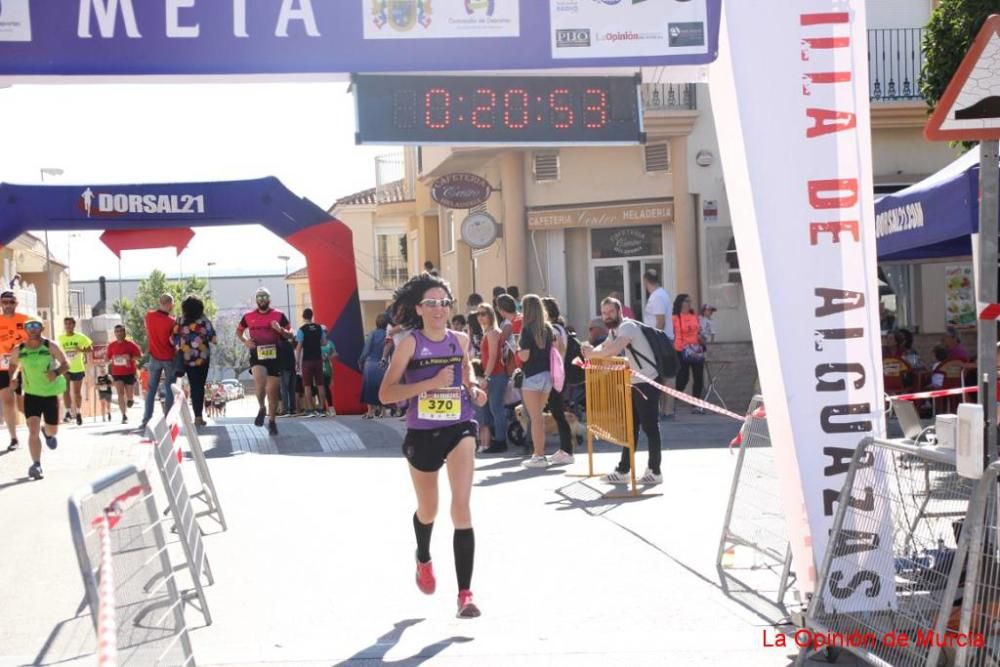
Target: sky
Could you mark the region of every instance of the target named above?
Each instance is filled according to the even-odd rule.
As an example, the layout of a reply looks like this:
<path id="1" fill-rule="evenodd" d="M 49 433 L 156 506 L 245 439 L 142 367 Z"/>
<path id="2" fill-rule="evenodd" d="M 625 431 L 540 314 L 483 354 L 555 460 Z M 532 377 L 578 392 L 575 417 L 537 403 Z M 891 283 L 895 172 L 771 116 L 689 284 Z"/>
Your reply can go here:
<path id="1" fill-rule="evenodd" d="M 384 146 L 356 146 L 353 98 L 342 83 L 262 83 L 23 85 L 0 88 L 0 183 L 40 184 L 42 169 L 62 169 L 62 175 L 45 175 L 45 182 L 61 185 L 87 185 L 232 180 L 276 175 L 290 190 L 327 209 L 340 197 L 375 186 L 374 156 L 399 150 Z M 123 277 L 144 277 L 155 267 L 173 275 L 207 275 L 210 261 L 212 276 L 285 271 L 279 255 L 290 255 L 289 271 L 304 267 L 304 259 L 296 250 L 259 226 L 195 229 L 196 235 L 179 258 L 173 249 L 125 251 L 120 262 Z M 52 256 L 69 261 L 72 281 L 118 276 L 118 258 L 99 241 L 100 232 L 85 231 L 71 237 L 69 232 L 49 233 Z"/>

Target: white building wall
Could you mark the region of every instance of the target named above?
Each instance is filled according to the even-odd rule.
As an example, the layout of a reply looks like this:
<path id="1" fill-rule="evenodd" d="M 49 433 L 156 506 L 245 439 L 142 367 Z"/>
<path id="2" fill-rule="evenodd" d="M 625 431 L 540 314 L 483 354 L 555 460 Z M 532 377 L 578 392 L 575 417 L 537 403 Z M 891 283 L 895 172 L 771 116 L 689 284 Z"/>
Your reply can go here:
<path id="1" fill-rule="evenodd" d="M 867 20 L 869 28 L 913 28 L 922 27 L 927 23 L 933 4 L 932 0 L 868 0 L 866 5 L 867 11 Z"/>
<path id="2" fill-rule="evenodd" d="M 533 175 L 533 150 L 524 150 L 526 190 L 526 205 L 530 207 L 560 205 L 575 206 L 585 203 L 647 199 L 673 196 L 672 180 L 669 173 L 646 174 L 644 168 L 644 154 L 642 145 L 621 147 L 564 147 L 559 149 L 560 177 L 558 181 L 537 183 Z"/>

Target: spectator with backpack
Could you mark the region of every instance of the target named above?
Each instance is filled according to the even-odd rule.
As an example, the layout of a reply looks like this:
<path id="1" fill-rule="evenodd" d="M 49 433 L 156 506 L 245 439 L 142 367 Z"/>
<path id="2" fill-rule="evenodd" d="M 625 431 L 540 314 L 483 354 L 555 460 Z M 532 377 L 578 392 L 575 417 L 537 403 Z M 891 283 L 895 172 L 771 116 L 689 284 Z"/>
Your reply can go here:
<path id="1" fill-rule="evenodd" d="M 566 407 L 562 391 L 557 391 L 554 386 L 548 397 L 547 407 L 557 425 L 560 442 L 560 449 L 550 458 L 550 465 L 566 465 L 574 463 L 574 442 L 571 429 L 565 413 Z M 568 345 L 570 338 L 565 327 L 556 298 L 546 297 L 541 300 L 550 323 L 555 333 L 555 340 L 557 347 L 564 358 L 564 370 L 566 363 L 570 362 Z M 579 343 L 575 354 L 579 354 Z"/>
<path id="2" fill-rule="evenodd" d="M 609 338 L 601 345 L 595 348 L 588 343 L 580 345 L 585 359 L 625 356 L 632 370 L 654 380 L 662 380 L 667 373 L 666 362 L 662 350 L 668 340 L 663 331 L 651 328 L 634 321 L 623 318 L 621 302 L 608 296 L 601 303 L 602 318 L 609 331 Z M 633 375 L 632 382 L 633 433 L 637 445 L 640 426 L 648 439 L 648 467 L 637 483 L 648 485 L 662 484 L 661 461 L 661 442 L 658 419 L 659 391 L 649 383 Z M 631 463 L 628 448 L 623 448 L 620 462 L 614 471 L 605 475 L 601 479 L 604 483 L 619 484 L 629 484 Z M 650 341 L 657 342 L 656 351 Z"/>
<path id="3" fill-rule="evenodd" d="M 703 382 L 705 358 L 705 350 L 699 318 L 693 307 L 692 300 L 688 294 L 679 294 L 675 300 L 673 307 L 674 346 L 679 358 L 679 367 L 675 384 L 677 391 L 685 391 L 689 378 L 693 378 L 692 395 L 696 398 L 703 398 Z M 695 407 L 693 412 L 704 415 L 704 408 Z"/>

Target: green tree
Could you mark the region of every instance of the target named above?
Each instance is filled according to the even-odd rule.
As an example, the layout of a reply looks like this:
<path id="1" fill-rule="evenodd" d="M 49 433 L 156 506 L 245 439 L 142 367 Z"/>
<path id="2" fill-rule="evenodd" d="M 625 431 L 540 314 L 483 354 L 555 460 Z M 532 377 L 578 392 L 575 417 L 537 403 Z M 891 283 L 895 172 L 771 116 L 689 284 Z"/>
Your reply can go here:
<path id="1" fill-rule="evenodd" d="M 123 299 L 114 303 L 113 307 L 115 312 L 121 315 L 129 335 L 144 351 L 143 364 L 148 360 L 148 341 L 145 326 L 145 316 L 148 311 L 158 308 L 160 296 L 165 293 L 173 295 L 175 306 L 174 315 L 180 315 L 180 303 L 186 296 L 195 295 L 204 301 L 206 317 L 213 318 L 218 309 L 210 294 L 206 280 L 191 276 L 181 281 L 170 281 L 162 271 L 155 269 L 147 278 L 139 281 L 134 300 Z"/>
<path id="2" fill-rule="evenodd" d="M 987 17 L 992 14 L 1000 14 L 1000 0 L 941 0 L 933 12 L 924 32 L 924 67 L 920 92 L 930 108 L 934 109 Z"/>
<path id="3" fill-rule="evenodd" d="M 244 344 L 237 339 L 235 332 L 240 320 L 238 316 L 229 315 L 218 318 L 214 323 L 217 333 L 218 342 L 213 353 L 212 364 L 221 369 L 231 369 L 237 379 L 244 372 L 250 369 L 249 358 L 249 352 Z M 249 305 L 246 310 L 251 310 Z"/>

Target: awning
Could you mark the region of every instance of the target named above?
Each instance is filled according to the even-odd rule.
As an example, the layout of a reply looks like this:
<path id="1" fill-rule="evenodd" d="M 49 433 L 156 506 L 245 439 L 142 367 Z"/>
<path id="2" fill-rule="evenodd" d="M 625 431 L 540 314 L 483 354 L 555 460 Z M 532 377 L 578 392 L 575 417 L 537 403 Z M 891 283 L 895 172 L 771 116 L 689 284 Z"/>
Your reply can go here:
<path id="1" fill-rule="evenodd" d="M 977 146 L 937 173 L 896 193 L 882 197 L 875 204 L 878 261 L 896 261 L 971 256 L 970 235 L 978 231 L 978 204 L 979 150 Z"/>

